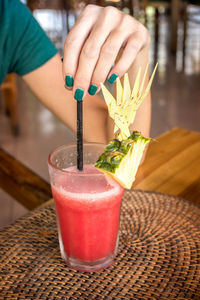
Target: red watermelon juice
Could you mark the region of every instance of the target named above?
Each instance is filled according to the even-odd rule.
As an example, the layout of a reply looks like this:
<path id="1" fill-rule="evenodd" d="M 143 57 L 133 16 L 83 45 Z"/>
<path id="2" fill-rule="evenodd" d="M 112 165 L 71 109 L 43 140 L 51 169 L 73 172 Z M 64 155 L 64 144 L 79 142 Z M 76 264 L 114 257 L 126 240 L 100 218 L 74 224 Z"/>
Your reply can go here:
<path id="1" fill-rule="evenodd" d="M 120 213 L 121 199 L 123 195 L 123 188 L 111 178 L 106 176 L 91 165 L 85 165 L 82 172 L 77 171 L 76 167 L 70 167 L 64 170 L 63 173 L 57 175 L 51 183 L 53 195 L 55 201 L 56 207 L 60 247 L 62 256 L 70 267 L 83 271 L 96 271 L 106 267 L 111 264 L 116 254 Z"/>

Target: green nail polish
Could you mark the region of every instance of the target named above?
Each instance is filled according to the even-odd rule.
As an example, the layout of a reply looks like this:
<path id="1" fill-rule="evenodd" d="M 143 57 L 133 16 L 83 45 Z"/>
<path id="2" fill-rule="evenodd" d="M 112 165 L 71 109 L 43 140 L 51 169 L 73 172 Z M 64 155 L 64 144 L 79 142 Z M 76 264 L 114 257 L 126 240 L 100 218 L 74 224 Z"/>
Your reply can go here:
<path id="1" fill-rule="evenodd" d="M 113 73 L 108 80 L 110 82 L 108 83 L 112 83 L 111 84 L 115 82 L 115 81 L 118 76 L 116 73 Z"/>
<path id="2" fill-rule="evenodd" d="M 75 100 L 79 101 L 83 101 L 82 100 L 84 94 L 84 90 L 79 88 L 77 90 L 76 88 L 75 95 L 74 96 Z"/>
<path id="3" fill-rule="evenodd" d="M 66 86 L 71 87 L 73 86 L 74 81 L 72 76 L 71 75 L 67 75 L 65 78 L 65 80 Z"/>
<path id="4" fill-rule="evenodd" d="M 92 84 L 91 84 L 88 90 L 88 92 L 90 95 L 94 95 L 96 92 L 98 87 L 96 85 Z"/>

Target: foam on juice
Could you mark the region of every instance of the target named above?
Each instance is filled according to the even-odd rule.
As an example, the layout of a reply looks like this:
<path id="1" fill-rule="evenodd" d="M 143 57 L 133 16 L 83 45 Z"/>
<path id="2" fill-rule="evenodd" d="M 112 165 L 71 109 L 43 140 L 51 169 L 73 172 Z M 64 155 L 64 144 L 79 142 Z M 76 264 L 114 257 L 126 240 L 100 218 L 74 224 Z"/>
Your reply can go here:
<path id="1" fill-rule="evenodd" d="M 86 202 L 97 201 L 104 199 L 104 200 L 112 198 L 119 194 L 122 189 L 120 185 L 114 180 L 108 176 L 106 176 L 99 171 L 92 165 L 88 165 L 84 167 L 83 172 L 79 173 L 75 166 L 63 170 L 71 173 L 70 182 L 65 182 L 64 176 L 62 176 L 56 180 L 56 184 L 53 185 L 53 187 L 57 192 L 61 194 L 68 199 L 76 201 L 82 201 Z M 87 179 L 84 179 L 84 174 L 87 174 Z M 92 178 L 88 178 L 88 174 L 90 174 Z M 85 184 L 83 186 L 83 181 L 85 180 Z M 73 175 L 77 175 L 78 173 L 78 178 Z M 73 180 L 73 176 L 76 177 Z M 69 181 L 69 178 L 66 179 Z"/>

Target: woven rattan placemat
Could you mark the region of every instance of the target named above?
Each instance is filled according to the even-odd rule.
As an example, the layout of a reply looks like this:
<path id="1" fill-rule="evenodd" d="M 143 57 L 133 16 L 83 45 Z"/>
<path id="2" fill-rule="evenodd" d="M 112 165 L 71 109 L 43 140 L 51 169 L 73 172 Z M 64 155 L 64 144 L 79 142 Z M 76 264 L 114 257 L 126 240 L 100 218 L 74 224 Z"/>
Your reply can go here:
<path id="1" fill-rule="evenodd" d="M 53 204 L 36 210 L 29 215 L 19 220 L 13 225 L 0 232 L 0 239 L 1 243 L 0 252 L 1 269 L 0 294 L 0 299 L 138 299 L 200 299 L 200 207 L 179 198 L 167 195 L 137 191 L 126 191 L 124 197 L 122 206 L 120 240 L 118 254 L 113 265 L 106 270 L 95 273 L 83 273 L 69 269 L 60 257 L 57 234 L 55 214 Z"/>

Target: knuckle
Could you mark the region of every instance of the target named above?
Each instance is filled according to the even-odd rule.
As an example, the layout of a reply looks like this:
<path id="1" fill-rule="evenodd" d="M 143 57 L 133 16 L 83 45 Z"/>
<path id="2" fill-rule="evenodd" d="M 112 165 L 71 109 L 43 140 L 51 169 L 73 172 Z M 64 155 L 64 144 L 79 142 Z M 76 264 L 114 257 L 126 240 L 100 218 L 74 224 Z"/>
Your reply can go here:
<path id="1" fill-rule="evenodd" d="M 146 27 L 144 25 L 143 28 L 144 31 L 143 32 L 143 37 L 145 42 L 144 45 L 150 44 L 151 39 L 150 36 L 150 35 Z"/>
<path id="2" fill-rule="evenodd" d="M 146 28 L 142 23 L 138 22 L 138 24 L 137 28 L 140 33 L 144 35 L 148 34 L 147 33 L 147 29 Z"/>
<path id="3" fill-rule="evenodd" d="M 141 48 L 142 47 L 143 47 L 147 45 L 149 42 L 150 44 L 150 36 L 147 29 L 144 25 L 140 23 L 139 27 L 138 28 L 138 33 L 140 37 Z"/>
<path id="4" fill-rule="evenodd" d="M 147 29 L 141 24 L 140 30 L 139 28 L 135 33 L 133 33 L 130 37 L 130 43 L 129 47 L 138 52 L 150 42 L 150 38 Z"/>
<path id="5" fill-rule="evenodd" d="M 99 8 L 97 5 L 92 4 L 88 4 L 84 9 L 82 13 L 83 14 L 88 14 L 88 13 L 97 11 Z"/>
<path id="6" fill-rule="evenodd" d="M 104 12 L 105 16 L 109 16 L 109 17 L 113 15 L 119 15 L 120 13 L 120 11 L 116 8 L 112 6 L 108 6 L 104 8 Z"/>
<path id="7" fill-rule="evenodd" d="M 123 21 L 130 24 L 135 24 L 136 22 L 136 20 L 131 16 L 127 14 L 123 14 Z"/>
<path id="8" fill-rule="evenodd" d="M 116 46 L 118 45 L 107 45 L 103 46 L 101 51 L 103 55 L 110 56 L 111 56 L 115 55 L 116 51 L 115 49 L 119 48 Z"/>
<path id="9" fill-rule="evenodd" d="M 76 37 L 73 35 L 71 35 L 69 34 L 65 41 L 64 46 L 66 48 L 70 46 L 70 47 L 74 47 L 78 44 L 78 40 L 77 37 Z"/>
<path id="10" fill-rule="evenodd" d="M 118 27 L 117 30 L 120 34 L 124 34 L 126 32 L 128 25 L 127 27 L 127 22 L 125 16 L 122 16 Z"/>
<path id="11" fill-rule="evenodd" d="M 141 23 L 131 16 L 126 14 L 124 14 L 121 19 L 120 26 L 119 25 L 119 30 L 122 32 L 128 32 L 129 36 L 133 35 L 131 34 L 139 33 L 140 37 L 148 35 L 147 34 L 147 30 L 145 26 Z"/>
<path id="12" fill-rule="evenodd" d="M 122 20 L 121 21 L 121 25 L 123 28 L 127 28 L 132 31 L 136 31 L 137 27 L 138 27 L 138 23 L 139 23 L 136 19 L 131 16 L 127 14 L 123 14 Z"/>
<path id="13" fill-rule="evenodd" d="M 139 52 L 142 46 L 142 44 L 138 41 L 134 39 L 134 40 L 130 42 L 129 47 L 130 50 L 134 52 Z"/>
<path id="14" fill-rule="evenodd" d="M 87 43 L 89 44 L 85 44 L 84 48 L 83 46 L 82 55 L 85 57 L 83 58 L 90 59 L 94 59 L 98 56 L 98 52 L 96 47 L 94 45 Z"/>

